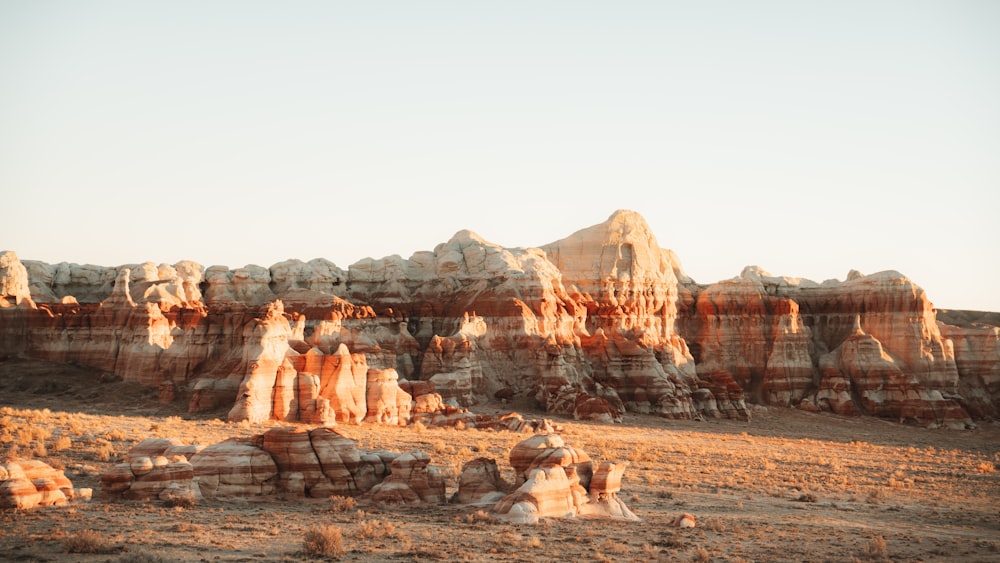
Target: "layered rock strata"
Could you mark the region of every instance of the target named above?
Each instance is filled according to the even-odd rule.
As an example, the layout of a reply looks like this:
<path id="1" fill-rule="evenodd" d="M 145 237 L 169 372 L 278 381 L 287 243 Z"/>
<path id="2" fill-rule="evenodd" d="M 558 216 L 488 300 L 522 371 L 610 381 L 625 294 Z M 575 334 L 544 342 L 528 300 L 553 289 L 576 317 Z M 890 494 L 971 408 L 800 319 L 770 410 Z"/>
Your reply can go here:
<path id="1" fill-rule="evenodd" d="M 925 292 L 900 273 L 890 271 L 821 282 L 774 276 L 754 266 L 732 280 L 701 286 L 685 275 L 674 252 L 661 248 L 642 217 L 631 211 L 617 211 L 604 222 L 537 248 L 504 248 L 465 230 L 428 252 L 359 261 L 344 271 L 327 260 L 287 261 L 270 267 L 204 268 L 194 262 L 132 264 L 115 268 L 21 261 L 13 252 L 0 253 L 0 355 L 20 355 L 89 366 L 159 389 L 163 401 L 185 400 L 193 411 L 229 407 L 229 420 L 256 422 L 274 420 L 328 425 L 366 421 L 394 424 L 445 417 L 487 401 L 532 397 L 545 411 L 601 422 L 619 422 L 627 411 L 676 418 L 715 416 L 749 419 L 751 403 L 819 409 L 954 426 L 970 425 L 971 419 L 996 416 L 1000 395 L 996 325 L 940 324 Z M 853 353 L 856 324 L 868 340 L 860 348 L 882 352 Z"/>
<path id="2" fill-rule="evenodd" d="M 558 435 L 535 435 L 517 444 L 510 452 L 510 462 L 518 478 L 517 489 L 500 499 L 492 509 L 500 519 L 513 523 L 532 524 L 549 517 L 562 518 L 584 516 L 632 520 L 639 520 L 617 495 L 621 488 L 621 479 L 628 462 L 601 462 L 595 467 L 589 457 L 581 451 L 566 445 Z"/>
<path id="3" fill-rule="evenodd" d="M 78 499 L 85 500 L 90 498 L 91 489 L 75 489 L 62 470 L 58 470 L 39 460 L 19 460 L 0 464 L 0 509 L 12 508 L 22 510 L 38 507 L 63 505 L 72 500 Z"/>

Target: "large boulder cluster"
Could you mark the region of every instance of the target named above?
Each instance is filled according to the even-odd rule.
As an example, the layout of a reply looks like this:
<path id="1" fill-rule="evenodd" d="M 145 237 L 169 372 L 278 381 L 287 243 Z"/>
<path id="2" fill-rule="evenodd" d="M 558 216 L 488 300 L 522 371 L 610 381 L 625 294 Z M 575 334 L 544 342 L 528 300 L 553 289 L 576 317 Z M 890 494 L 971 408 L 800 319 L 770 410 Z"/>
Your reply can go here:
<path id="1" fill-rule="evenodd" d="M 105 495 L 133 500 L 223 499 L 260 497 L 301 498 L 353 497 L 382 507 L 432 505 L 449 502 L 490 507 L 499 519 L 517 523 L 537 523 L 541 518 L 586 516 L 638 520 L 618 496 L 627 462 L 595 462 L 582 451 L 565 444 L 558 434 L 535 434 L 515 445 L 508 458 L 517 478 L 513 484 L 504 481 L 495 460 L 481 457 L 464 463 L 452 498 L 446 497 L 446 482 L 441 471 L 424 452 L 361 451 L 354 441 L 327 427 L 313 428 L 289 427 L 272 429 L 260 435 L 242 439 L 231 439 L 210 446 L 188 445 L 174 439 L 146 439 L 127 452 L 126 459 L 101 475 L 101 491 Z"/>

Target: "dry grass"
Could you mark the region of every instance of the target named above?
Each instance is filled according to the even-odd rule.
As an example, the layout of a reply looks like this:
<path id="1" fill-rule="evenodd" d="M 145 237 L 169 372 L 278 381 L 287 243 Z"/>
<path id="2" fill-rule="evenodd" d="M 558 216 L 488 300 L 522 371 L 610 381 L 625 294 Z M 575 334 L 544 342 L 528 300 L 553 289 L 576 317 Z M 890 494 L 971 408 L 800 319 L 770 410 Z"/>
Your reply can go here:
<path id="1" fill-rule="evenodd" d="M 323 526 L 315 526 L 306 530 L 303 536 L 303 552 L 310 557 L 327 557 L 339 559 L 344 556 L 346 552 L 344 544 L 343 534 L 340 527 L 335 525 L 327 525 Z"/>
<path id="2" fill-rule="evenodd" d="M 389 511 L 345 497 L 242 502 L 205 499 L 182 511 L 163 504 L 113 500 L 99 494 L 99 476 L 139 441 L 157 434 L 209 445 L 231 437 L 247 437 L 286 423 L 230 425 L 209 414 L 194 418 L 151 401 L 149 409 L 110 415 L 81 411 L 37 395 L 8 393 L 0 376 L 0 402 L 17 401 L 0 407 L 0 458 L 37 458 L 65 469 L 74 486 L 94 488 L 95 500 L 56 510 L 0 511 L 0 560 L 44 559 L 49 561 L 110 560 L 69 551 L 66 542 L 90 529 L 97 533 L 89 543 L 139 562 L 145 553 L 168 560 L 301 560 L 307 531 L 335 525 L 351 547 L 338 557 L 377 561 L 439 559 L 465 561 L 528 559 L 543 560 L 738 561 L 888 559 L 899 560 L 995 560 L 1000 550 L 995 533 L 1000 521 L 995 499 L 1000 497 L 1000 427 L 986 424 L 976 431 L 927 430 L 867 419 L 851 419 L 775 409 L 756 415 L 752 425 L 724 420 L 678 421 L 628 415 L 623 425 L 607 426 L 562 420 L 564 440 L 596 460 L 630 460 L 620 495 L 643 522 L 547 519 L 533 528 L 502 523 L 481 507 L 447 505 Z M 527 435 L 469 429 L 343 425 L 337 430 L 369 449 L 427 452 L 448 478 L 446 495 L 454 494 L 458 466 L 483 454 L 497 459 L 503 478 L 514 481 L 506 453 Z M 685 511 L 696 516 L 698 528 L 672 529 L 672 520 Z M 36 457 L 41 442 L 46 455 Z"/>
<path id="3" fill-rule="evenodd" d="M 85 529 L 72 534 L 63 541 L 63 547 L 67 553 L 76 554 L 106 554 L 113 553 L 119 550 L 118 546 L 105 537 L 103 533 L 93 530 Z"/>

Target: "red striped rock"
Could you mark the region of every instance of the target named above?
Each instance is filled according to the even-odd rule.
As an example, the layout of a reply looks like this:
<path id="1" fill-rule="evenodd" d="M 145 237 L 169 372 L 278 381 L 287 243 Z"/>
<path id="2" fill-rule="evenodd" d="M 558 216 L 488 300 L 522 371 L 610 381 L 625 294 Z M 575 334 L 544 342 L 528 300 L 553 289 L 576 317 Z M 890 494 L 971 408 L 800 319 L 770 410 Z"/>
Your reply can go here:
<path id="1" fill-rule="evenodd" d="M 519 484 L 525 481 L 533 469 L 555 466 L 572 467 L 584 488 L 588 488 L 593 472 L 593 463 L 587 454 L 565 444 L 560 436 L 556 434 L 538 434 L 524 440 L 513 447 L 509 455 L 511 465 L 514 469 Z"/>
<path id="2" fill-rule="evenodd" d="M 41 499 L 41 495 L 26 474 L 18 462 L 11 462 L 0 465 L 0 508 L 7 508 L 28 509 L 36 507 Z"/>
<path id="3" fill-rule="evenodd" d="M 357 447 L 356 442 L 329 428 L 317 428 L 309 432 L 312 447 L 321 463 L 323 473 L 327 480 L 327 484 L 315 486 L 312 496 L 353 496 L 366 492 L 378 482 L 373 468 L 369 471 L 363 471 L 362 467 L 366 463 Z M 383 461 L 379 458 L 378 465 L 383 466 Z"/>
<path id="4" fill-rule="evenodd" d="M 226 497 L 254 497 L 272 494 L 275 490 L 278 473 L 278 468 L 270 454 L 258 447 L 235 439 L 229 440 L 208 446 L 192 457 L 193 476 L 202 496 L 207 498 Z"/>
<path id="5" fill-rule="evenodd" d="M 30 509 L 39 506 L 48 506 L 64 504 L 75 496 L 72 484 L 62 471 L 55 469 L 43 462 L 36 460 L 23 460 L 18 462 L 10 462 L 0 465 L 0 508 Z"/>
<path id="6" fill-rule="evenodd" d="M 43 462 L 38 460 L 22 460 L 18 462 L 28 479 L 34 481 L 40 479 L 45 479 L 50 480 L 64 493 L 67 498 L 73 498 L 73 487 L 72 483 L 65 475 L 63 470 L 58 470 Z"/>
<path id="7" fill-rule="evenodd" d="M 273 457 L 279 473 L 278 488 L 286 494 L 293 496 L 310 496 L 311 489 L 318 484 L 327 482 L 320 461 L 312 447 L 308 430 L 296 427 L 270 429 L 262 436 L 262 448 Z M 317 491 L 318 496 L 329 496 Z"/>
<path id="8" fill-rule="evenodd" d="M 398 386 L 399 376 L 395 369 L 369 369 L 367 376 L 367 412 L 366 421 L 392 425 L 406 425 L 410 421 L 412 397 Z"/>
<path id="9" fill-rule="evenodd" d="M 367 375 L 369 370 L 365 354 L 351 354 L 347 346 L 341 342 L 333 354 L 323 358 L 320 395 L 329 400 L 337 422 L 346 423 L 360 423 L 367 414 L 366 395 Z"/>
<path id="10" fill-rule="evenodd" d="M 638 521 L 639 519 L 617 495 L 621 488 L 621 481 L 625 470 L 629 464 L 628 462 L 609 462 L 605 461 L 598 464 L 591 482 L 589 493 L 589 502 L 580 507 L 579 514 L 583 516 L 600 517 Z"/>
<path id="11" fill-rule="evenodd" d="M 40 496 L 37 506 L 49 506 L 65 504 L 68 502 L 67 497 L 56 482 L 52 479 L 46 478 L 33 479 L 32 484 L 38 492 Z"/>
<path id="12" fill-rule="evenodd" d="M 463 504 L 494 504 L 504 496 L 509 486 L 501 477 L 496 461 L 490 458 L 482 457 L 463 463 L 457 490 L 451 501 Z"/>
<path id="13" fill-rule="evenodd" d="M 113 466 L 102 474 L 100 480 L 100 487 L 102 492 L 106 494 L 115 495 L 120 494 L 128 490 L 132 485 L 136 478 L 132 471 L 129 463 L 118 463 Z"/>
<path id="14" fill-rule="evenodd" d="M 556 465 L 534 469 L 530 472 L 527 479 L 517 490 L 501 499 L 493 509 L 499 518 L 514 523 L 534 524 L 541 518 L 552 517 L 563 518 L 577 515 L 579 506 L 587 502 L 587 491 L 569 477 L 564 467 Z"/>
<path id="15" fill-rule="evenodd" d="M 381 505 L 398 505 L 441 504 L 445 502 L 445 483 L 437 468 L 429 466 L 430 456 L 421 452 L 412 452 L 398 456 L 391 461 L 390 474 L 380 483 L 375 486 L 362 498 Z"/>
<path id="16" fill-rule="evenodd" d="M 154 460 L 154 468 L 143 476 L 136 478 L 128 489 L 121 493 L 124 498 L 132 500 L 150 500 L 159 498 L 163 491 L 169 489 L 180 489 L 193 492 L 192 487 L 192 481 L 194 473 L 192 464 L 186 461 L 178 461 L 162 463 L 157 462 L 167 460 L 161 456 Z"/>

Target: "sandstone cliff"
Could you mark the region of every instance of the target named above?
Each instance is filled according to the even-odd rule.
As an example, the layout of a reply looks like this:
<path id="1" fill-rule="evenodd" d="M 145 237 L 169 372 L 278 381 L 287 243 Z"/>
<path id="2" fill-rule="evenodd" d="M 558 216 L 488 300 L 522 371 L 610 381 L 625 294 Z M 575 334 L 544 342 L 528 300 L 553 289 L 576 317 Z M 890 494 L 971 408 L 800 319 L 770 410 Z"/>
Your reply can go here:
<path id="1" fill-rule="evenodd" d="M 285 261 L 268 268 L 251 265 L 233 270 L 186 261 L 171 265 L 147 263 L 113 267 L 20 261 L 14 252 L 0 253 L 0 355 L 21 355 L 96 367 L 125 379 L 159 387 L 163 401 L 186 400 L 193 410 L 228 407 L 230 420 L 285 420 L 324 424 L 369 421 L 404 425 L 416 411 L 424 415 L 500 399 L 531 398 L 549 412 L 611 423 L 628 411 L 680 418 L 707 416 L 750 417 L 748 402 L 873 416 L 963 427 L 974 418 L 995 417 L 1000 400 L 1000 329 L 984 323 L 941 323 L 923 290 L 900 273 L 890 271 L 823 282 L 773 276 L 754 266 L 732 279 L 702 286 L 687 277 L 673 252 L 661 248 L 643 218 L 633 211 L 617 211 L 606 221 L 537 248 L 505 248 L 465 230 L 430 251 L 360 261 L 343 270 L 327 260 Z"/>

